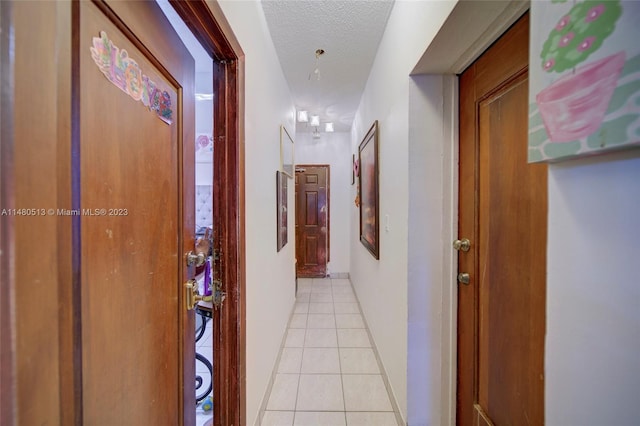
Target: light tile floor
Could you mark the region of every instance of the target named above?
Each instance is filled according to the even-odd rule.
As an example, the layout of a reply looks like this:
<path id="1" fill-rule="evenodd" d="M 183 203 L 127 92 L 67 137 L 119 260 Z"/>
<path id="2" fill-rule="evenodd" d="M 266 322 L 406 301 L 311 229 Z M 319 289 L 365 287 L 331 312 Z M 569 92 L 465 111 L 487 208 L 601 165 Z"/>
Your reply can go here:
<path id="1" fill-rule="evenodd" d="M 261 426 L 399 426 L 376 359 L 375 347 L 371 343 L 355 294 L 348 279 L 299 279 L 297 300 L 290 322 L 273 385 Z"/>
<path id="2" fill-rule="evenodd" d="M 206 357 L 211 362 L 213 358 L 213 353 L 212 324 L 211 319 L 209 319 L 203 336 L 196 344 L 196 352 Z M 213 411 L 208 411 L 206 412 L 202 409 L 201 404 L 196 407 L 196 426 L 202 426 L 212 419 Z M 200 362 L 196 361 L 196 374 L 202 376 L 204 382 L 202 386 L 206 387 L 211 379 L 210 374 L 206 366 Z"/>

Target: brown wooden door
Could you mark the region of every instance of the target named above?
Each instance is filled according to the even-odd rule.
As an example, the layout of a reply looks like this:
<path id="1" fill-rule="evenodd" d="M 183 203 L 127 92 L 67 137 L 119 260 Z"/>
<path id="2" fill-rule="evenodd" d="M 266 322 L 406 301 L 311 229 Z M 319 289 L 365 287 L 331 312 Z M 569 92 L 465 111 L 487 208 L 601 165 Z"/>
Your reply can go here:
<path id="1" fill-rule="evenodd" d="M 296 214 L 296 241 L 297 277 L 322 277 L 326 276 L 329 257 L 329 166 L 323 165 L 301 165 L 296 168 L 295 180 Z"/>
<path id="2" fill-rule="evenodd" d="M 457 421 L 459 425 L 542 425 L 544 421 L 544 357 L 546 270 L 547 169 L 545 165 L 527 165 L 529 16 L 525 15 L 501 38 L 461 75 L 460 82 L 460 142 L 459 237 L 471 240 L 471 250 L 459 252 L 459 272 L 470 274 L 470 285 L 459 284 L 458 313 L 458 374 Z"/>
<path id="3" fill-rule="evenodd" d="M 81 384 L 83 423 L 89 425 L 193 424 L 195 415 L 194 366 L 194 333 L 193 312 L 187 313 L 184 303 L 184 283 L 194 271 L 185 267 L 183 253 L 194 247 L 194 169 L 193 61 L 155 2 L 78 2 L 77 43 L 79 106 L 79 159 L 72 172 L 81 194 L 76 201 L 82 210 L 78 229 L 81 312 L 80 322 L 82 355 Z M 112 44 L 101 59 L 108 62 L 101 70 L 95 61 L 94 43 L 107 43 L 107 38 Z M 160 112 L 144 104 L 136 82 L 149 89 L 149 97 L 160 102 Z M 138 70 L 129 62 L 123 75 L 114 66 L 114 58 L 136 60 Z M 170 99 L 170 106 L 150 93 L 153 86 Z M 165 106 L 173 110 L 170 120 Z"/>

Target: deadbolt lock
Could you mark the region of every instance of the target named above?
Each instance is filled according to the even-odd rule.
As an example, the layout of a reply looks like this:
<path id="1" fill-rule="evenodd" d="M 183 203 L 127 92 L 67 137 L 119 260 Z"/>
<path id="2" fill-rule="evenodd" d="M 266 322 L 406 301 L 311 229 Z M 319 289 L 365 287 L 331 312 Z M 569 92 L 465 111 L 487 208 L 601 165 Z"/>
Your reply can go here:
<path id="1" fill-rule="evenodd" d="M 469 240 L 465 238 L 464 238 L 460 240 L 456 239 L 453 243 L 453 247 L 455 250 L 462 251 L 466 252 L 469 251 L 470 247 L 471 244 Z"/>
<path id="2" fill-rule="evenodd" d="M 468 285 L 470 282 L 470 277 L 469 273 L 459 273 L 457 277 L 458 282 L 463 284 Z"/>
<path id="3" fill-rule="evenodd" d="M 213 296 L 203 296 L 199 294 L 198 285 L 197 281 L 194 279 L 190 279 L 185 283 L 186 297 L 185 296 L 186 306 L 187 310 L 191 310 L 195 309 L 196 305 L 201 301 L 209 302 L 213 300 Z"/>
<path id="4" fill-rule="evenodd" d="M 213 294 L 205 296 L 199 294 L 198 283 L 195 279 L 190 279 L 185 284 L 185 288 L 186 294 L 185 298 L 187 310 L 193 310 L 199 302 L 212 302 L 214 308 L 221 308 L 223 303 L 226 298 L 226 292 L 222 291 L 222 282 L 218 280 L 213 280 L 214 288 Z"/>

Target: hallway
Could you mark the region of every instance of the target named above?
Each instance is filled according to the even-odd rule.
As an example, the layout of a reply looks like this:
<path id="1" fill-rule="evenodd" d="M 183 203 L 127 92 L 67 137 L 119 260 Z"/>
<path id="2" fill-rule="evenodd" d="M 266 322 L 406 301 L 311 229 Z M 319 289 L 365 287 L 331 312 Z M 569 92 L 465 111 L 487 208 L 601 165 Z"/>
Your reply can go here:
<path id="1" fill-rule="evenodd" d="M 266 404 L 266 409 L 261 426 L 302 426 L 306 425 L 343 426 L 349 425 L 384 426 L 394 426 L 399 425 L 388 393 L 375 348 L 360 310 L 359 304 L 348 279 L 299 279 L 295 309 L 290 319 L 284 344 L 274 373 L 275 380 Z"/>

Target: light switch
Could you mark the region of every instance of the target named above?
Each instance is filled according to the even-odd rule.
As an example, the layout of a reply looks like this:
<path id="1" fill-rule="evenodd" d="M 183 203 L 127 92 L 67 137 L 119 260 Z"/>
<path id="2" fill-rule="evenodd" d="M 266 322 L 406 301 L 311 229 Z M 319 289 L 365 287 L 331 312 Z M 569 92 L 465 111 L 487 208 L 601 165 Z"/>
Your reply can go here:
<path id="1" fill-rule="evenodd" d="M 389 224 L 389 216 L 387 213 L 385 216 L 385 231 L 388 232 L 389 232 L 390 229 Z"/>

